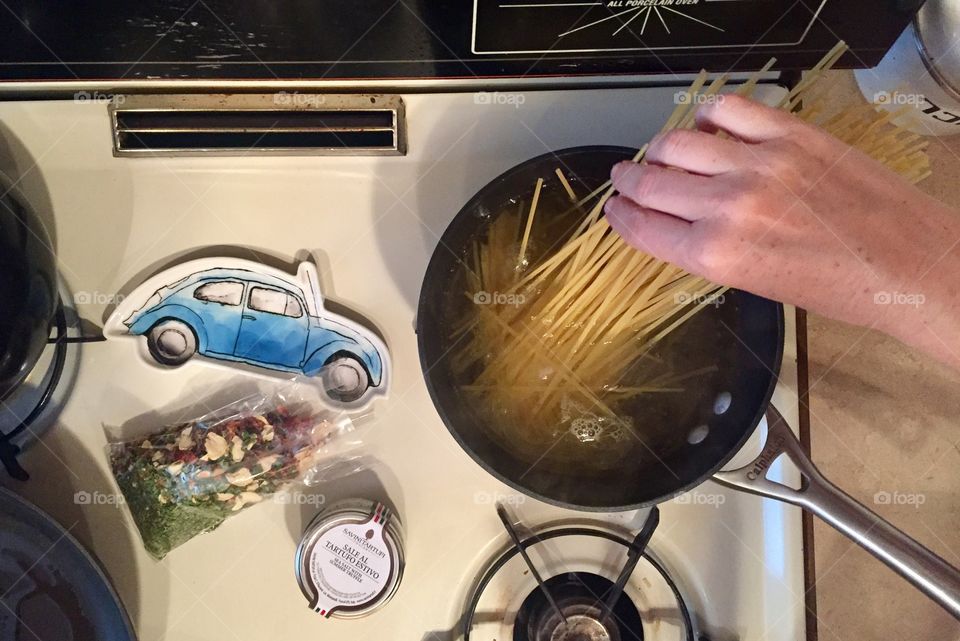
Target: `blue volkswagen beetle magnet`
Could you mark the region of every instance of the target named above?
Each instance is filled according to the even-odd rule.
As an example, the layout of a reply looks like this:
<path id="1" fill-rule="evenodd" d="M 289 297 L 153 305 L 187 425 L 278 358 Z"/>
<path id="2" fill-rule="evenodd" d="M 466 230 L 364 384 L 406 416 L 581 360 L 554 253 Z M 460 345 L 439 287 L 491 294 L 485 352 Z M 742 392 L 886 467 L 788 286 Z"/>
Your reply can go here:
<path id="1" fill-rule="evenodd" d="M 373 333 L 354 322 L 324 310 L 316 267 L 310 262 L 300 262 L 296 277 L 256 262 L 230 258 L 203 258 L 182 263 L 167 269 L 147 280 L 122 301 L 107 321 L 104 332 L 108 339 L 126 336 L 142 337 L 147 357 L 162 366 L 178 367 L 198 355 L 224 364 L 241 363 L 268 370 L 322 377 L 325 391 L 332 401 L 353 405 L 366 402 L 374 394 L 385 394 L 389 377 L 389 360 L 385 345 Z"/>

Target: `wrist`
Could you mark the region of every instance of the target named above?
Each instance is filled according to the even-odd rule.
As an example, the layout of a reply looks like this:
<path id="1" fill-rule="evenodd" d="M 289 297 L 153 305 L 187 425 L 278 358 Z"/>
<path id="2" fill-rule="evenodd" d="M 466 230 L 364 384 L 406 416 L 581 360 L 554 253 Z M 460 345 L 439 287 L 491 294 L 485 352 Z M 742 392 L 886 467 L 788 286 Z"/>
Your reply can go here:
<path id="1" fill-rule="evenodd" d="M 939 257 L 932 259 L 937 261 L 915 278 L 904 282 L 899 291 L 877 294 L 876 301 L 890 306 L 879 317 L 877 328 L 953 367 L 960 368 L 960 247 L 953 247 Z"/>

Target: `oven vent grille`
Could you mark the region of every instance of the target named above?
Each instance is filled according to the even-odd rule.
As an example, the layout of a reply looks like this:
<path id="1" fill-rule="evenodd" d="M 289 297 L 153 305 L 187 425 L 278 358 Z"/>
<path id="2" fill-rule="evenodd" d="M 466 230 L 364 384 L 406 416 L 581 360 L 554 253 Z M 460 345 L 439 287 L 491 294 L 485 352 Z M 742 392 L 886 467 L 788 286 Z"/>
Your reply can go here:
<path id="1" fill-rule="evenodd" d="M 281 93 L 277 94 L 127 96 L 110 108 L 115 156 L 136 157 L 203 155 L 257 156 L 268 155 L 401 155 L 405 153 L 405 130 L 403 102 L 398 96 Z"/>

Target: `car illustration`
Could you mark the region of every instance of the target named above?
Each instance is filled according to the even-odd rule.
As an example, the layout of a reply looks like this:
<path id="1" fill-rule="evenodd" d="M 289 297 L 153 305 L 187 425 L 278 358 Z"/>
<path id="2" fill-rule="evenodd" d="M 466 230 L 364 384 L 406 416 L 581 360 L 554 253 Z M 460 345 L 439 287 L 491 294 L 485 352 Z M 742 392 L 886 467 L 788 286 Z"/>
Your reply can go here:
<path id="1" fill-rule="evenodd" d="M 156 288 L 143 305 L 121 321 L 128 333 L 145 337 L 150 356 L 158 363 L 169 366 L 179 366 L 198 354 L 218 360 L 240 362 L 268 369 L 322 376 L 327 395 L 333 400 L 348 403 L 356 401 L 384 382 L 384 358 L 378 340 L 354 323 L 326 312 L 321 305 L 315 267 L 309 263 L 301 263 L 295 283 L 271 270 L 247 261 L 232 261 L 242 266 L 216 266 L 196 271 Z M 195 262 L 210 264 L 210 259 Z"/>

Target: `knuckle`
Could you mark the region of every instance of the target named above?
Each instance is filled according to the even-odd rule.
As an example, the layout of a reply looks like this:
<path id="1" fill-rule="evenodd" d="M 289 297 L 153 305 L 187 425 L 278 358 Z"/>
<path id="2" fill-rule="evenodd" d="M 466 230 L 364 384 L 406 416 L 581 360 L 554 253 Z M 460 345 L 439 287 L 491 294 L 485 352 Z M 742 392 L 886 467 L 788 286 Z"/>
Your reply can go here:
<path id="1" fill-rule="evenodd" d="M 720 94 L 716 100 L 707 103 L 700 108 L 700 114 L 707 117 L 711 117 L 722 114 L 728 111 L 735 111 L 743 108 L 752 101 L 736 94 L 729 94 Z"/>
<path id="2" fill-rule="evenodd" d="M 700 106 L 698 110 L 698 116 L 709 119 L 721 113 L 731 106 L 727 104 L 731 96 L 727 95 L 723 95 L 722 99 L 708 102 L 705 104 Z"/>
<path id="3" fill-rule="evenodd" d="M 812 146 L 817 144 L 821 140 L 824 133 L 822 129 L 810 122 L 804 120 L 792 113 L 783 112 L 785 123 L 785 133 L 780 139 L 794 143 L 806 151 Z"/>
<path id="4" fill-rule="evenodd" d="M 719 234 L 711 234 L 699 240 L 695 245 L 691 245 L 688 249 L 689 254 L 688 259 L 696 272 L 708 278 L 724 272 L 729 262 L 731 253 Z"/>
<path id="5" fill-rule="evenodd" d="M 728 109 L 732 107 L 734 108 L 752 104 L 754 101 L 738 94 L 734 93 L 724 93 L 719 95 L 721 98 L 714 103 L 719 106 L 726 105 Z"/>
<path id="6" fill-rule="evenodd" d="M 718 213 L 725 216 L 733 217 L 750 216 L 758 214 L 764 209 L 766 200 L 761 181 L 755 179 L 752 173 L 739 178 L 720 198 L 716 206 Z"/>
<path id="7" fill-rule="evenodd" d="M 768 175 L 775 178 L 787 188 L 792 191 L 802 190 L 817 172 L 817 163 L 813 161 L 807 144 L 790 137 L 785 137 L 770 142 L 763 156 L 765 171 Z"/>
<path id="8" fill-rule="evenodd" d="M 771 158 L 777 165 L 777 167 L 791 166 L 808 156 L 808 144 L 796 139 L 794 135 L 788 135 L 768 142 Z"/>
<path id="9" fill-rule="evenodd" d="M 638 166 L 633 172 L 628 188 L 629 192 L 627 195 L 637 203 L 642 205 L 650 202 L 651 196 L 655 193 L 658 188 L 659 182 L 658 172 L 654 171 L 648 166 Z"/>
<path id="10" fill-rule="evenodd" d="M 667 132 L 658 137 L 651 145 L 654 158 L 657 159 L 678 157 L 688 150 L 690 143 L 690 132 L 683 130 L 675 129 Z"/>

